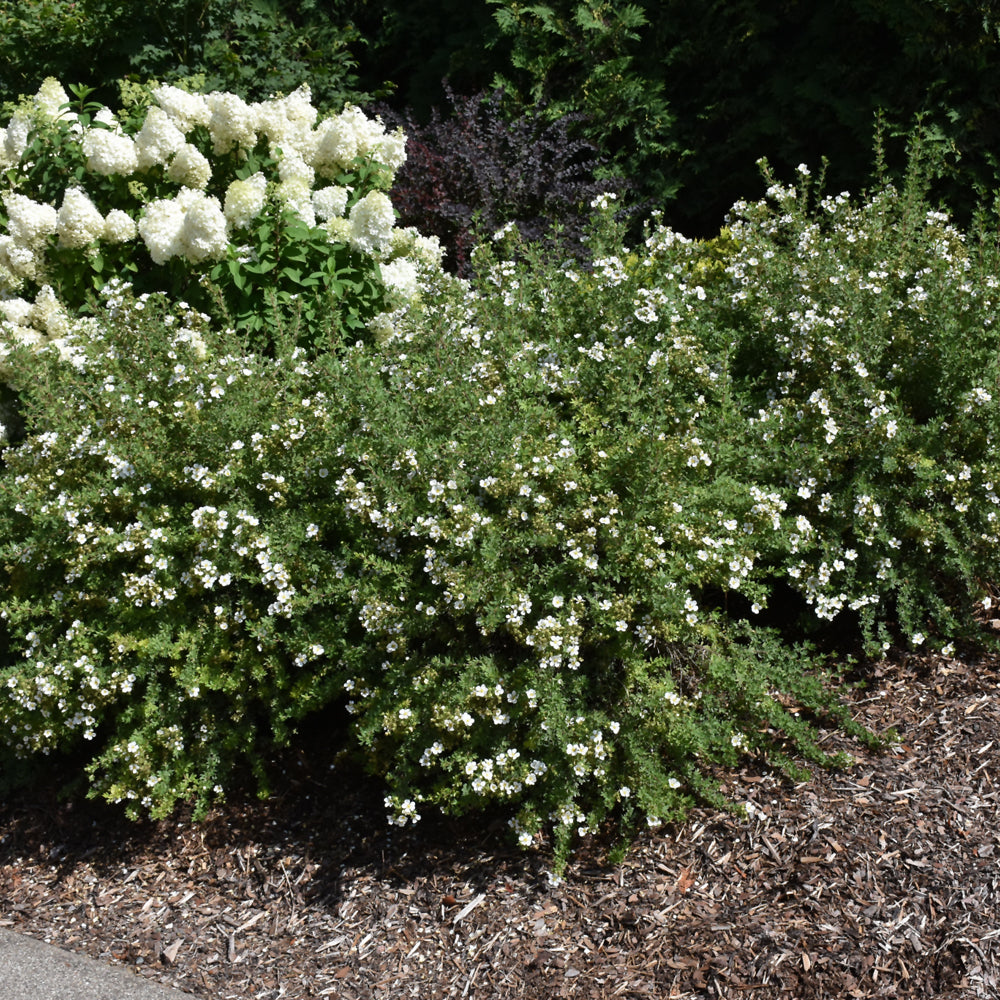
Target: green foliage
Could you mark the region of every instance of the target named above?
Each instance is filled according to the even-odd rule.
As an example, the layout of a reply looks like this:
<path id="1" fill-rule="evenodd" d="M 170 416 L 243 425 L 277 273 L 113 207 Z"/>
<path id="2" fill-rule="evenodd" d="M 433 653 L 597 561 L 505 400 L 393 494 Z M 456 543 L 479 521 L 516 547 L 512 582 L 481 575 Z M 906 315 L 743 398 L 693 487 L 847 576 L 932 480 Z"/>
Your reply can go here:
<path id="1" fill-rule="evenodd" d="M 625 4 L 604 0 L 557 0 L 547 3 L 524 4 L 513 0 L 488 0 L 502 34 L 511 41 L 511 72 L 497 73 L 493 86 L 503 88 L 522 113 L 538 107 L 549 121 L 571 114 L 582 114 L 585 120 L 580 133 L 603 153 L 612 157 L 619 172 L 635 184 L 641 193 L 656 191 L 659 203 L 672 199 L 678 189 L 677 164 L 684 154 L 675 137 L 675 123 L 663 77 L 664 63 L 669 65 L 670 52 L 658 51 L 654 56 L 661 64 L 652 70 L 644 31 L 651 22 L 642 4 Z"/>
<path id="2" fill-rule="evenodd" d="M 347 399 L 325 399 L 288 345 L 277 361 L 241 353 L 238 340 L 214 337 L 198 314 L 166 307 L 161 298 L 113 294 L 102 327 L 92 322 L 73 365 L 65 364 L 56 351 L 18 348 L 8 362 L 18 370 L 32 436 L 7 455 L 3 525 L 7 596 L 2 614 L 18 658 L 5 661 L 5 720 L 14 726 L 8 745 L 21 754 L 87 747 L 93 792 L 153 815 L 166 815 L 180 798 L 194 800 L 201 809 L 233 779 L 233 769 L 251 767 L 265 783 L 263 764 L 274 745 L 286 744 L 299 718 L 336 698 L 352 653 L 349 588 L 336 551 L 345 540 L 342 528 L 323 522 L 335 543 L 325 552 L 312 522 L 324 485 L 321 472 L 294 443 L 309 432 L 291 413 L 339 423 L 347 434 L 357 410 Z M 211 361 L 191 345 L 203 338 L 211 344 Z M 42 477 L 60 485 L 57 493 L 41 486 Z M 30 664 L 19 656 L 30 648 L 38 654 Z"/>
<path id="3" fill-rule="evenodd" d="M 151 78 L 174 84 L 195 77 L 204 89 L 233 91 L 248 100 L 261 100 L 275 93 L 287 93 L 307 81 L 323 110 L 339 110 L 345 102 L 364 100 L 367 95 L 358 92 L 354 50 L 361 40 L 351 21 L 352 3 L 286 2 L 279 0 L 150 0 L 144 4 L 106 0 L 25 0 L 0 4 L 0 100 L 13 100 L 18 94 L 32 93 L 45 76 L 94 84 L 104 103 L 114 101 L 119 77 L 141 82 Z"/>
<path id="4" fill-rule="evenodd" d="M 726 270 L 734 285 L 727 296 L 737 330 L 731 370 L 748 415 L 746 468 L 762 483 L 783 494 L 784 517 L 798 521 L 782 571 L 823 618 L 857 612 L 870 652 L 891 636 L 922 644 L 929 624 L 939 636 L 960 635 L 972 628 L 971 607 L 975 595 L 993 575 L 997 537 L 997 388 L 1000 383 L 996 326 L 998 301 L 997 250 L 993 240 L 970 240 L 921 198 L 920 159 L 902 192 L 888 186 L 856 205 L 846 196 L 813 196 L 807 169 L 801 167 L 797 188 L 771 183 L 768 203 L 736 205 L 728 233 L 738 248 Z"/>
<path id="5" fill-rule="evenodd" d="M 757 0 L 718 0 L 697 4 L 666 0 L 613 3 L 606 0 L 550 0 L 544 3 L 488 0 L 512 55 L 498 76 L 520 99 L 519 114 L 545 98 L 554 112 L 581 111 L 592 119 L 586 134 L 634 184 L 638 196 L 667 211 L 683 232 L 711 233 L 732 202 L 759 189 L 753 164 L 764 153 L 782 170 L 832 154 L 832 182 L 856 191 L 869 181 L 868 157 L 874 117 L 881 108 L 899 136 L 909 133 L 918 114 L 941 143 L 954 145 L 960 155 L 939 186 L 967 222 L 975 206 L 1000 186 L 996 157 L 1000 28 L 993 5 L 982 0 L 854 0 L 843 4 L 762 3 Z M 893 166 L 902 172 L 906 160 L 901 146 L 893 151 Z"/>

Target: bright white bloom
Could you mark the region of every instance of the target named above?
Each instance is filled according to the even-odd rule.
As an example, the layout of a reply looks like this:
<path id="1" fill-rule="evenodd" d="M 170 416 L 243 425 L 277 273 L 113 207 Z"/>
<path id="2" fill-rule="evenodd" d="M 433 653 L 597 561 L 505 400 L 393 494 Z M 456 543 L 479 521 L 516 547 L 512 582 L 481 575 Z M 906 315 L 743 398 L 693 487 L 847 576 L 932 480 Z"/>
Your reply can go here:
<path id="1" fill-rule="evenodd" d="M 267 182 L 263 173 L 257 172 L 246 180 L 236 180 L 230 184 L 225 196 L 224 213 L 231 226 L 235 228 L 245 228 L 263 211 L 265 201 Z"/>
<path id="2" fill-rule="evenodd" d="M 192 144 L 186 143 L 174 156 L 167 171 L 167 176 L 175 182 L 185 187 L 196 189 L 204 189 L 211 176 L 211 166 L 207 158 Z"/>
<path id="3" fill-rule="evenodd" d="M 352 231 L 351 223 L 347 218 L 339 217 L 335 217 L 327 220 L 325 227 L 327 231 L 329 241 L 336 243 L 346 243 L 350 242 Z"/>
<path id="4" fill-rule="evenodd" d="M 19 288 L 25 278 L 32 279 L 36 276 L 37 262 L 34 254 L 31 249 L 20 245 L 9 236 L 0 236 L 0 289 L 12 290 Z"/>
<path id="5" fill-rule="evenodd" d="M 155 263 L 162 264 L 174 256 L 182 256 L 193 263 L 225 255 L 228 244 L 225 216 L 217 198 L 206 196 L 203 192 L 184 188 L 175 199 L 162 199 L 149 203 L 137 228 Z"/>
<path id="6" fill-rule="evenodd" d="M 57 227 L 60 245 L 72 248 L 82 248 L 101 238 L 105 227 L 105 219 L 85 192 L 75 187 L 70 187 L 65 192 L 62 205 L 58 212 Z"/>
<path id="7" fill-rule="evenodd" d="M 135 138 L 139 169 L 145 169 L 159 164 L 164 165 L 187 143 L 184 134 L 162 108 L 154 106 L 149 108 L 146 118 L 141 129 Z"/>
<path id="8" fill-rule="evenodd" d="M 181 255 L 180 235 L 183 224 L 184 210 L 177 199 L 160 199 L 149 203 L 138 225 L 138 230 L 155 264 L 163 264 L 173 257 Z"/>
<path id="9" fill-rule="evenodd" d="M 395 132 L 383 135 L 377 143 L 373 152 L 374 159 L 387 167 L 394 173 L 402 166 L 406 159 L 406 137 L 400 128 Z"/>
<path id="10" fill-rule="evenodd" d="M 312 195 L 309 184 L 300 178 L 293 178 L 278 184 L 275 190 L 275 195 L 284 208 L 301 218 L 308 226 L 312 227 L 316 225 L 316 216 L 313 208 Z"/>
<path id="11" fill-rule="evenodd" d="M 138 170 L 138 156 L 135 142 L 131 137 L 103 128 L 89 128 L 83 135 L 82 148 L 87 160 L 87 170 L 107 176 L 117 174 L 128 176 Z"/>
<path id="12" fill-rule="evenodd" d="M 408 301 L 413 300 L 418 293 L 418 277 L 416 267 L 411 261 L 404 259 L 398 259 L 381 265 L 380 270 L 383 283 L 390 289 L 396 292 Z"/>
<path id="13" fill-rule="evenodd" d="M 28 138 L 32 128 L 30 120 L 23 114 L 15 113 L 4 130 L 3 145 L 4 163 L 12 165 L 18 163 L 27 146 Z"/>
<path id="14" fill-rule="evenodd" d="M 394 212 L 389 197 L 382 191 L 371 191 L 353 206 L 350 213 L 351 234 L 350 241 L 354 249 L 367 254 L 374 254 L 389 243 L 395 220 Z"/>
<path id="15" fill-rule="evenodd" d="M 47 204 L 35 202 L 26 196 L 10 192 L 3 195 L 2 199 L 9 218 L 8 229 L 15 242 L 24 246 L 35 248 L 45 241 L 46 237 L 56 232 L 58 217 L 56 209 Z"/>
<path id="16" fill-rule="evenodd" d="M 311 104 L 311 92 L 308 85 L 303 85 L 287 97 L 270 100 L 253 105 L 257 115 L 257 127 L 268 139 L 272 149 L 279 148 L 287 155 L 294 149 L 304 156 L 315 148 L 316 141 L 311 128 L 317 117 L 317 111 Z"/>
<path id="17" fill-rule="evenodd" d="M 347 201 L 349 196 L 349 189 L 342 186 L 332 185 L 315 190 L 312 195 L 312 202 L 315 215 L 318 220 L 325 221 L 331 218 L 343 216 L 346 210 Z"/>
<path id="18" fill-rule="evenodd" d="M 347 166 L 357 155 L 357 142 L 352 120 L 345 114 L 335 117 L 329 118 L 320 123 L 316 131 L 316 144 L 313 162 L 315 168 L 324 173 L 333 174 Z"/>
<path id="19" fill-rule="evenodd" d="M 204 196 L 202 192 L 190 192 L 202 196 L 191 198 L 189 206 L 185 214 L 181 235 L 185 258 L 193 263 L 208 259 L 215 259 L 225 256 L 228 245 L 226 221 L 222 208 L 217 198 Z"/>
<path id="20" fill-rule="evenodd" d="M 211 117 L 209 106 L 204 95 L 192 93 L 170 86 L 160 86 L 152 89 L 152 96 L 157 103 L 183 133 L 187 133 L 196 125 L 208 125 Z"/>
<path id="21" fill-rule="evenodd" d="M 129 241 L 136 236 L 137 228 L 133 219 L 124 211 L 117 209 L 112 209 L 104 220 L 104 227 L 102 235 L 103 239 L 110 243 L 120 243 Z"/>
<path id="22" fill-rule="evenodd" d="M 423 236 L 413 227 L 393 228 L 391 243 L 391 254 L 395 257 L 407 257 L 417 262 L 425 264 L 433 268 L 439 268 L 444 251 L 437 236 Z"/>
<path id="23" fill-rule="evenodd" d="M 0 301 L 0 318 L 19 326 L 30 326 L 33 304 L 21 298 L 14 298 Z"/>
<path id="24" fill-rule="evenodd" d="M 364 157 L 375 156 L 383 143 L 385 136 L 384 126 L 379 118 L 369 119 L 358 106 L 347 106 L 342 114 L 350 123 L 354 133 L 357 147 L 357 155 Z"/>
<path id="25" fill-rule="evenodd" d="M 316 225 L 316 217 L 313 206 L 312 187 L 315 177 L 315 172 L 298 153 L 292 151 L 289 155 L 284 155 L 277 166 L 280 180 L 276 190 L 276 196 L 286 209 L 296 214 L 311 227 Z"/>
<path id="26" fill-rule="evenodd" d="M 33 99 L 35 107 L 47 118 L 54 121 L 62 117 L 74 117 L 65 107 L 60 111 L 61 106 L 69 103 L 68 95 L 58 80 L 53 77 L 48 77 L 43 82 L 39 90 Z"/>
<path id="27" fill-rule="evenodd" d="M 50 286 L 44 285 L 38 293 L 31 315 L 31 325 L 35 328 L 44 332 L 50 337 L 63 337 L 69 332 L 70 324 L 69 316 Z"/>
<path id="28" fill-rule="evenodd" d="M 294 151 L 282 156 L 278 164 L 278 172 L 281 182 L 298 181 L 311 188 L 315 179 L 315 170 L 305 162 L 301 155 Z"/>
<path id="29" fill-rule="evenodd" d="M 229 152 L 235 146 L 251 150 L 257 141 L 257 114 L 254 108 L 247 104 L 239 96 L 228 93 L 214 92 L 207 95 L 205 99 L 210 114 L 208 127 L 213 143 L 213 151 L 218 154 Z"/>

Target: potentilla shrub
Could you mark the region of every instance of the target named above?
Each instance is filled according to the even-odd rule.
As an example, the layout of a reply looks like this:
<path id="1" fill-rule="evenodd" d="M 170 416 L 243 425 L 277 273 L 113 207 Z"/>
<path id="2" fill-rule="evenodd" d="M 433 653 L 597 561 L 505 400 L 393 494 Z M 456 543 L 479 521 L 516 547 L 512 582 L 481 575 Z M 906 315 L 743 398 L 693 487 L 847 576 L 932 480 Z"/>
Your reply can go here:
<path id="1" fill-rule="evenodd" d="M 818 619 L 850 623 L 856 617 L 872 654 L 893 644 L 953 649 L 953 640 L 971 631 L 973 602 L 985 598 L 998 579 L 1000 393 L 1000 261 L 994 239 L 965 235 L 919 196 L 920 178 L 914 172 L 903 191 L 888 186 L 862 199 L 812 192 L 809 169 L 802 165 L 795 186 L 771 182 L 765 201 L 735 206 L 726 235 L 731 256 L 710 293 L 730 346 L 720 342 L 741 408 L 745 474 L 780 495 L 788 548 L 774 571 L 805 597 Z"/>
<path id="2" fill-rule="evenodd" d="M 404 305 L 420 271 L 438 267 L 441 252 L 434 241 L 395 227 L 394 209 L 386 192 L 405 157 L 405 137 L 349 105 L 340 114 L 319 117 L 306 85 L 285 96 L 249 104 L 232 93 L 194 94 L 171 86 L 131 88 L 122 113 L 85 102 L 86 89 L 72 105 L 59 82 L 50 78 L 0 133 L 0 314 L 24 342 L 61 341 L 72 319 L 92 307 L 93 298 L 112 277 L 128 280 L 139 293 L 162 291 L 232 325 L 256 347 L 267 351 L 269 334 L 263 319 L 278 306 L 284 318 L 296 317 L 301 344 L 314 351 L 332 345 L 315 343 L 320 330 L 341 339 L 362 336 L 373 317 Z"/>
<path id="3" fill-rule="evenodd" d="M 908 195 L 826 199 L 807 209 L 805 176 L 797 189 L 775 185 L 769 202 L 737 207 L 729 232 L 703 245 L 654 223 L 643 242 L 626 249 L 610 197 L 597 199 L 587 267 L 560 263 L 518 245 L 511 229 L 477 251 L 475 283 L 426 277 L 419 297 L 371 339 L 312 357 L 278 334 L 273 358 L 251 353 L 185 312 L 154 315 L 155 300 L 110 301 L 111 318 L 72 340 L 76 362 L 19 347 L 5 361 L 24 397 L 29 437 L 4 453 L 0 603 L 8 655 L 0 680 L 9 690 L 0 729 L 9 756 L 67 749 L 89 752 L 93 792 L 160 815 L 188 796 L 205 805 L 232 785 L 241 763 L 262 767 L 271 741 L 287 741 L 306 713 L 343 700 L 360 759 L 385 782 L 389 821 L 405 825 L 429 811 L 503 810 L 522 845 L 553 831 L 560 861 L 576 838 L 612 819 L 656 825 L 715 795 L 708 773 L 749 753 L 794 772 L 802 761 L 829 763 L 807 718 L 827 718 L 866 739 L 839 702 L 819 653 L 759 625 L 780 587 L 798 588 L 821 625 L 834 616 L 846 635 L 944 648 L 970 629 L 972 603 L 996 577 L 996 469 L 993 251 L 970 242 Z"/>
<path id="4" fill-rule="evenodd" d="M 811 732 L 780 699 L 842 717 L 803 651 L 779 650 L 766 632 L 728 632 L 704 595 L 727 589 L 764 601 L 754 568 L 782 537 L 776 497 L 718 467 L 712 456 L 719 371 L 699 331 L 699 287 L 665 279 L 691 270 L 698 248 L 662 234 L 650 250 L 596 259 L 590 272 L 514 263 L 482 251 L 478 289 L 444 279 L 423 289 L 421 316 L 409 310 L 380 341 L 312 357 L 279 337 L 274 357 L 246 353 L 232 334 L 214 332 L 204 316 L 107 288 L 107 313 L 70 338 L 73 362 L 51 348 L 13 348 L 6 363 L 24 398 L 29 436 L 4 452 L 0 608 L 7 648 L 0 732 L 8 758 L 72 750 L 85 755 L 92 793 L 123 803 L 135 814 L 166 815 L 180 799 L 208 807 L 250 765 L 266 785 L 266 757 L 307 714 L 343 700 L 353 720 L 352 743 L 370 769 L 386 781 L 390 822 L 405 824 L 427 811 L 505 810 L 522 845 L 554 829 L 561 859 L 573 840 L 610 816 L 658 825 L 714 792 L 704 769 L 757 750 L 786 765 L 789 748 L 823 762 Z"/>
<path id="5" fill-rule="evenodd" d="M 234 771 L 252 769 L 266 782 L 262 763 L 276 745 L 285 745 L 298 719 L 339 697 L 361 631 L 353 618 L 350 522 L 330 522 L 328 469 L 314 459 L 326 450 L 318 441 L 350 440 L 360 397 L 341 393 L 337 378 L 323 378 L 324 362 L 307 365 L 303 350 L 286 342 L 280 358 L 248 353 L 235 335 L 214 336 L 206 316 L 110 282 L 104 289 L 107 314 L 67 333 L 72 362 L 55 347 L 12 347 L 6 369 L 20 392 L 30 434 L 18 447 L 6 449 L 0 513 L 5 594 L 0 611 L 9 652 L 2 668 L 4 755 L 9 759 L 84 747 L 93 793 L 126 805 L 130 814 L 167 815 L 178 801 L 191 800 L 202 810 L 234 781 Z"/>

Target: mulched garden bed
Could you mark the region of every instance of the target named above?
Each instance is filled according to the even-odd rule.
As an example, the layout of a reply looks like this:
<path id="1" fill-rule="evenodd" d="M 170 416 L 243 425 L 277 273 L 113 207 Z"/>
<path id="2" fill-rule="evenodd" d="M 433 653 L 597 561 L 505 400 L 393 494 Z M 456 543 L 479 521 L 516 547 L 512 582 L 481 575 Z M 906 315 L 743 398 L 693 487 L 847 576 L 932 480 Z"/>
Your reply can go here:
<path id="1" fill-rule="evenodd" d="M 131 824 L 100 803 L 64 803 L 42 789 L 7 799 L 0 813 L 0 925 L 118 964 L 202 998 L 422 998 L 737 998 L 741 1000 L 892 997 L 996 997 L 1000 991 L 1000 817 L 996 765 L 1000 744 L 1000 675 L 996 661 L 968 663 L 936 657 L 881 665 L 867 690 L 852 694 L 858 718 L 879 733 L 895 725 L 901 740 L 888 753 L 872 754 L 837 733 L 825 733 L 823 747 L 850 751 L 857 765 L 794 784 L 752 764 L 723 778 L 726 794 L 747 805 L 748 818 L 699 808 L 684 823 L 645 835 L 618 866 L 603 865 L 598 844 L 586 845 L 560 881 L 551 880 L 547 857 L 507 850 L 499 823 L 424 821 L 411 831 L 387 829 L 379 789 L 331 765 L 320 746 L 289 760 L 281 793 L 269 801 L 231 803 L 200 824 L 183 821 Z"/>

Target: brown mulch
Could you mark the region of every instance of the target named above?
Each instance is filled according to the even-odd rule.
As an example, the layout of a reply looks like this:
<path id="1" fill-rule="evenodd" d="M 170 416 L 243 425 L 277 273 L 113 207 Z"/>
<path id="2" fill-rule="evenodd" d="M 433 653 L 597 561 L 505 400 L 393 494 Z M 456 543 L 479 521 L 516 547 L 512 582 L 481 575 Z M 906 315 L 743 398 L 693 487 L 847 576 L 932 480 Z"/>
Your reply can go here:
<path id="1" fill-rule="evenodd" d="M 749 762 L 738 774 L 725 776 L 726 793 L 749 808 L 746 818 L 706 809 L 695 810 L 684 824 L 645 835 L 618 866 L 604 865 L 597 844 L 585 848 L 555 882 L 546 855 L 508 850 L 500 823 L 431 821 L 392 834 L 386 826 L 379 789 L 332 767 L 319 749 L 288 761 L 282 793 L 268 802 L 232 803 L 205 821 L 132 825 L 100 803 L 64 803 L 40 789 L 0 805 L 0 925 L 115 963 L 202 998 L 445 998 L 764 998 L 995 997 L 1000 993 L 1000 807 L 995 766 L 1000 745 L 1000 664 L 933 658 L 880 667 L 868 690 L 852 695 L 857 717 L 879 733 L 896 725 L 901 741 L 889 753 L 872 754 L 838 733 L 825 733 L 824 748 L 849 750 L 857 765 L 795 785 Z"/>

